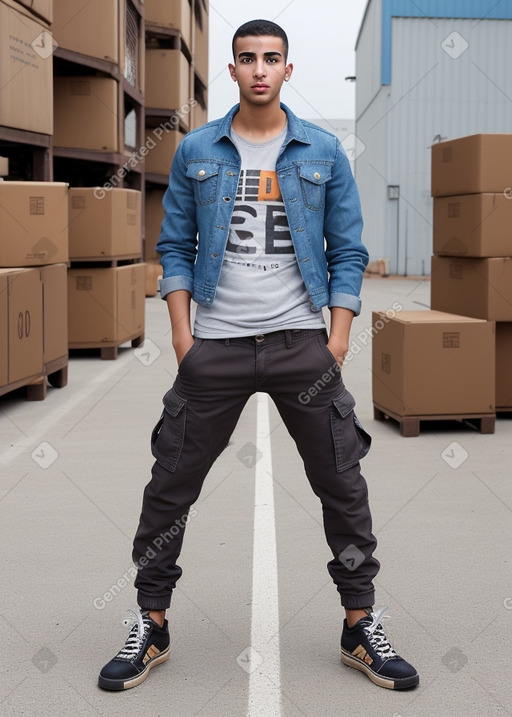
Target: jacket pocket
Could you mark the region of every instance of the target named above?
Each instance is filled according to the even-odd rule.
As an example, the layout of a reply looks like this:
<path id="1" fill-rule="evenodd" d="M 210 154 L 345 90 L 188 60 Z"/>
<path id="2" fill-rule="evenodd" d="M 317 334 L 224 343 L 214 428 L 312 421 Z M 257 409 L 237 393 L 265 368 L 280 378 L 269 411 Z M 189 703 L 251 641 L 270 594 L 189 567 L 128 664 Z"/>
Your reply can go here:
<path id="1" fill-rule="evenodd" d="M 333 399 L 331 411 L 331 428 L 334 446 L 337 472 L 342 472 L 355 465 L 368 453 L 371 443 L 371 436 L 365 431 L 354 412 L 355 400 L 347 390 L 338 397 Z"/>
<path id="2" fill-rule="evenodd" d="M 219 165 L 216 163 L 205 161 L 206 162 L 196 161 L 187 164 L 187 177 L 192 180 L 195 201 L 197 205 L 207 205 L 216 201 L 217 194 L 219 171 Z"/>
<path id="3" fill-rule="evenodd" d="M 158 463 L 171 472 L 175 471 L 182 452 L 184 442 L 186 421 L 186 400 L 178 396 L 172 387 L 165 395 L 163 399 L 164 407 L 162 414 L 151 435 L 151 451 Z"/>
<path id="4" fill-rule="evenodd" d="M 316 165 L 314 164 L 303 164 L 299 166 L 299 177 L 303 201 L 305 206 L 309 209 L 315 211 L 323 210 L 325 205 L 325 195 L 326 183 L 331 177 L 331 170 L 330 166 L 323 164 Z"/>

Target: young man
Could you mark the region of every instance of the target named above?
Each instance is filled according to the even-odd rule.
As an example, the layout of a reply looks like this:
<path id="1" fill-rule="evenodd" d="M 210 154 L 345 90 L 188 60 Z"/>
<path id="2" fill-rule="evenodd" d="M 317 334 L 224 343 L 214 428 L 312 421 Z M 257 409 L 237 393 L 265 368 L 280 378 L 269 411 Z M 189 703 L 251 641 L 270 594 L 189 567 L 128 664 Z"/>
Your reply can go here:
<path id="1" fill-rule="evenodd" d="M 165 612 L 182 569 L 177 565 L 189 509 L 197 499 L 211 465 L 226 446 L 248 398 L 258 390 L 270 394 L 303 459 L 307 476 L 322 505 L 326 538 L 334 556 L 328 566 L 346 612 L 341 640 L 342 662 L 365 672 L 376 685 L 399 690 L 418 684 L 418 672 L 393 651 L 383 631 L 379 614 L 373 614 L 374 590 L 372 581 L 380 566 L 372 554 L 377 543 L 372 533 L 366 483 L 360 472 L 359 460 L 368 452 L 371 440 L 354 415 L 354 399 L 345 388 L 339 371 L 348 348 L 351 319 L 360 312 L 359 292 L 368 255 L 360 239 L 362 224 L 358 194 L 347 159 L 334 135 L 298 118 L 279 101 L 282 84 L 290 79 L 294 67 L 287 63 L 288 41 L 283 29 L 271 22 L 256 19 L 239 27 L 233 39 L 234 63 L 229 65 L 230 76 L 239 85 L 240 101 L 226 116 L 189 133 L 178 146 L 164 200 L 165 215 L 158 245 L 164 271 L 161 292 L 169 307 L 173 342 L 179 369 L 174 385 L 163 398 L 164 411 L 152 435 L 152 451 L 156 461 L 144 497 L 139 527 L 135 537 L 133 557 L 138 569 L 136 581 L 140 611 L 123 649 L 102 669 L 98 683 L 105 689 L 120 690 L 135 686 L 147 678 L 150 668 L 169 658 L 169 634 Z M 332 313 L 328 337 L 321 309 L 327 305 Z M 193 333 L 190 320 L 191 297 L 198 303 Z"/>

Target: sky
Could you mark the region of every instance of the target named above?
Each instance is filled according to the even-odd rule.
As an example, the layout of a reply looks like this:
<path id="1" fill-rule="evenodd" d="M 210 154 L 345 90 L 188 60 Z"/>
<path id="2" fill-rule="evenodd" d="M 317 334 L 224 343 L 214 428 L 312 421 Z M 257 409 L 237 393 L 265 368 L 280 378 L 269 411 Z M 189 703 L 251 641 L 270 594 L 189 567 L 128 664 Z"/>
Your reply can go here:
<path id="1" fill-rule="evenodd" d="M 345 81 L 345 77 L 355 75 L 355 45 L 367 0 L 257 0 L 210 0 L 209 101 L 209 120 L 224 115 L 230 107 L 238 101 L 237 85 L 229 77 L 227 66 L 231 59 L 231 42 L 234 32 L 243 23 L 254 18 L 262 18 L 274 21 L 283 27 L 288 36 L 290 47 L 288 60 L 294 64 L 293 75 L 289 83 L 283 86 L 281 98 L 298 116 L 309 119 L 353 119 L 355 115 L 355 83 Z"/>

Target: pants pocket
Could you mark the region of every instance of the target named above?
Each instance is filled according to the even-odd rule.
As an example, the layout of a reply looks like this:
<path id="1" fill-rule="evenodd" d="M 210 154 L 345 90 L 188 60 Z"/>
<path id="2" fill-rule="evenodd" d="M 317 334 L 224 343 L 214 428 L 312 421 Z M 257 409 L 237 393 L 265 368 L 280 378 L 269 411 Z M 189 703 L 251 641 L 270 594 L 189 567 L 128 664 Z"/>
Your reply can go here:
<path id="1" fill-rule="evenodd" d="M 160 418 L 152 432 L 151 439 L 151 451 L 158 463 L 171 472 L 175 472 L 183 447 L 185 434 L 186 416 L 186 400 L 177 395 L 172 387 L 163 397 L 164 409 Z"/>
<path id="2" fill-rule="evenodd" d="M 178 368 L 179 372 L 183 372 L 183 369 L 187 366 L 190 361 L 195 355 L 199 349 L 203 342 L 203 339 L 195 338 L 192 346 L 187 352 L 181 361 Z"/>
<path id="3" fill-rule="evenodd" d="M 365 431 L 354 412 L 355 400 L 346 389 L 341 395 L 333 400 L 331 410 L 331 428 L 335 454 L 337 472 L 342 472 L 355 465 L 368 453 L 371 443 L 371 436 Z"/>

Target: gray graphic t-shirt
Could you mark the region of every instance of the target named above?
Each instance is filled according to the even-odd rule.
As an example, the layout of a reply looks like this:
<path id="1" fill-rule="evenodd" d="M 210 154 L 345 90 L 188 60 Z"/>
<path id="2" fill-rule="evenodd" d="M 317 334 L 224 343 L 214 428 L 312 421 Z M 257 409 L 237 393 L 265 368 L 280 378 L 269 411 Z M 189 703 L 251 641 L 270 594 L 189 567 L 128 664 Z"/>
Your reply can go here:
<path id="1" fill-rule="evenodd" d="M 241 157 L 242 164 L 237 193 L 223 264 L 214 302 L 210 308 L 198 305 L 193 333 L 200 338 L 219 338 L 248 336 L 285 329 L 320 328 L 325 326 L 321 313 L 311 311 L 308 295 L 296 259 L 276 172 L 276 161 L 286 134 L 286 128 L 281 134 L 264 143 L 250 143 L 232 131 L 231 135 Z"/>

